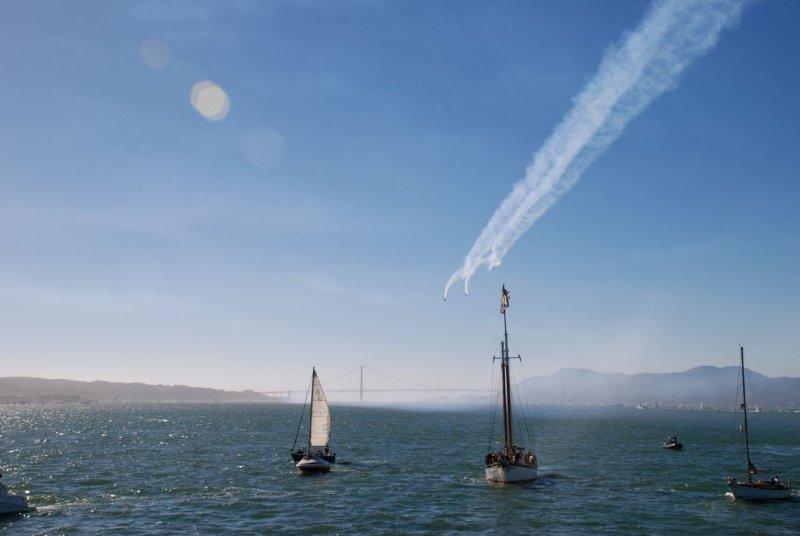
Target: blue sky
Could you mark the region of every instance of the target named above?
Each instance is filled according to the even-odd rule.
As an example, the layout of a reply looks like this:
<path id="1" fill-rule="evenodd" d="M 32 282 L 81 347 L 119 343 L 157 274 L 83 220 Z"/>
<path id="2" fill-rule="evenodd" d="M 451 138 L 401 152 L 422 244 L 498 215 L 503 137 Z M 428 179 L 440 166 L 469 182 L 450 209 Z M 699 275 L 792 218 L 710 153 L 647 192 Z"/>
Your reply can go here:
<path id="1" fill-rule="evenodd" d="M 477 1 L 73 2 L 5 1 L 0 26 L 0 170 L 0 354 L 6 375 L 195 385 L 259 391 L 306 387 L 312 364 L 327 381 L 360 365 L 419 384 L 487 388 L 502 329 L 498 306 L 501 283 L 511 290 L 511 352 L 522 354 L 528 377 L 574 366 L 623 373 L 681 371 L 697 365 L 736 365 L 739 342 L 745 346 L 749 367 L 770 376 L 800 376 L 800 184 L 800 107 L 800 42 L 796 33 L 800 3 L 784 0 L 749 3 L 739 23 L 682 74 L 676 87 L 655 100 L 587 170 L 577 184 L 518 240 L 498 268 L 476 272 L 467 298 L 456 289 L 443 303 L 442 290 L 495 210 L 596 72 L 605 51 L 639 23 L 650 3 L 637 1 Z M 207 119 L 190 102 L 193 85 L 208 80 L 224 91 L 231 105 L 223 118 Z"/>

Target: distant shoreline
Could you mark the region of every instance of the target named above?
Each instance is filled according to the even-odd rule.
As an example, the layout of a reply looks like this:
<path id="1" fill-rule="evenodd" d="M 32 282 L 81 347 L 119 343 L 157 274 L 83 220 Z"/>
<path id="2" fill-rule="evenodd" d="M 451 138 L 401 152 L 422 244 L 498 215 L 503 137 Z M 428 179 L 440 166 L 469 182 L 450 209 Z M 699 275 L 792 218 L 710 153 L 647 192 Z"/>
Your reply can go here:
<path id="1" fill-rule="evenodd" d="M 5 405 L 48 404 L 134 403 L 277 403 L 282 402 L 277 397 L 265 395 L 251 390 L 239 391 L 228 391 L 210 388 L 192 387 L 181 385 L 153 385 L 141 383 L 132 383 L 97 381 L 83 381 L 26 377 L 0 377 L 0 404 Z"/>
<path id="2" fill-rule="evenodd" d="M 699 366 L 683 372 L 667 373 L 610 374 L 584 369 L 561 369 L 556 374 L 526 378 L 517 385 L 526 392 L 525 400 L 530 406 L 601 407 L 631 407 L 640 409 L 731 410 L 739 407 L 735 395 L 740 372 L 738 367 L 721 367 Z M 303 402 L 286 396 L 249 390 L 235 391 L 180 385 L 160 385 L 99 381 L 85 381 L 23 377 L 0 377 L 0 405 L 47 404 L 138 403 L 244 403 L 289 404 Z M 748 399 L 751 411 L 777 411 L 790 413 L 800 411 L 800 378 L 769 378 L 753 371 L 748 371 Z M 399 405 L 457 406 L 487 404 L 490 398 L 484 394 L 464 394 L 400 400 L 369 400 L 370 390 L 366 388 L 363 406 Z M 329 398 L 331 404 L 362 405 L 357 401 Z"/>

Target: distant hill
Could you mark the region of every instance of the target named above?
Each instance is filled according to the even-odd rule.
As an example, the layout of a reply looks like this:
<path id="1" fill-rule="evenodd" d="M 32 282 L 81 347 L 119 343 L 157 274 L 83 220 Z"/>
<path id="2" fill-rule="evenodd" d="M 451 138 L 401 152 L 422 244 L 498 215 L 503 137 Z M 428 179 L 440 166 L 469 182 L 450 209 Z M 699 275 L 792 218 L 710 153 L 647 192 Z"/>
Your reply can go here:
<path id="1" fill-rule="evenodd" d="M 227 391 L 209 388 L 192 387 L 177 385 L 151 385 L 140 383 L 124 383 L 100 381 L 89 382 L 68 380 L 25 377 L 1 377 L 0 382 L 0 403 L 63 402 L 238 402 L 273 402 L 277 399 L 252 391 Z"/>
<path id="2" fill-rule="evenodd" d="M 528 400 L 533 403 L 575 404 L 669 406 L 684 406 L 722 408 L 734 408 L 741 399 L 740 369 L 734 366 L 726 367 L 698 366 L 684 372 L 670 373 L 611 374 L 584 369 L 562 369 L 550 376 L 529 378 L 523 381 Z M 748 369 L 746 375 L 749 407 L 757 405 L 765 409 L 800 409 L 800 378 L 769 378 Z"/>

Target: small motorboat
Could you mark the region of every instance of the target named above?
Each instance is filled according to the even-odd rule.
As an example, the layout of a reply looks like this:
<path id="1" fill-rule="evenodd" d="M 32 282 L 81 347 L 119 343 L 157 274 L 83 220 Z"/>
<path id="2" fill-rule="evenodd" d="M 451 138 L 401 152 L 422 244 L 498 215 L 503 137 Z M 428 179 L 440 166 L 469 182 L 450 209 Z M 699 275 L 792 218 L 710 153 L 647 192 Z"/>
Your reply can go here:
<path id="1" fill-rule="evenodd" d="M 25 497 L 11 494 L 9 494 L 5 485 L 0 481 L 0 514 L 14 514 L 31 512 L 35 510 L 35 508 L 29 506 Z M 0 473 L 0 478 L 2 477 L 2 473 Z"/>
<path id="2" fill-rule="evenodd" d="M 676 435 L 672 433 L 663 444 L 662 448 L 666 449 L 675 450 L 680 450 L 683 448 L 683 444 L 679 442 Z"/>

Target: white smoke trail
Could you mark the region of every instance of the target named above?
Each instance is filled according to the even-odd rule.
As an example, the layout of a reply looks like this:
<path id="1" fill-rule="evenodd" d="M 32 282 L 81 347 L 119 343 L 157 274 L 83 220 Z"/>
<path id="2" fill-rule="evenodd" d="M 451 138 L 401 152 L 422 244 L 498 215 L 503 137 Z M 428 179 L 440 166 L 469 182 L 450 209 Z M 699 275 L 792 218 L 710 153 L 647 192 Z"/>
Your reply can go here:
<path id="1" fill-rule="evenodd" d="M 490 269 L 498 266 L 509 249 L 553 204 L 577 182 L 584 171 L 622 132 L 629 121 L 646 108 L 648 104 L 664 92 L 674 88 L 681 73 L 693 60 L 710 50 L 717 42 L 721 32 L 737 23 L 747 0 L 657 0 L 651 7 L 636 29 L 607 51 L 595 76 L 574 100 L 574 106 L 535 155 L 525 174 L 498 208 L 466 256 L 463 266 L 450 277 L 443 292 L 445 297 L 453 284 L 460 279 L 464 279 L 464 292 L 469 293 L 469 280 L 480 266 L 485 265 Z"/>

